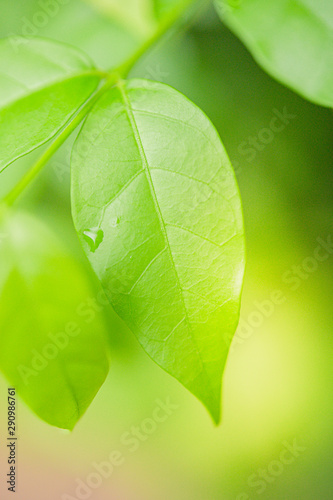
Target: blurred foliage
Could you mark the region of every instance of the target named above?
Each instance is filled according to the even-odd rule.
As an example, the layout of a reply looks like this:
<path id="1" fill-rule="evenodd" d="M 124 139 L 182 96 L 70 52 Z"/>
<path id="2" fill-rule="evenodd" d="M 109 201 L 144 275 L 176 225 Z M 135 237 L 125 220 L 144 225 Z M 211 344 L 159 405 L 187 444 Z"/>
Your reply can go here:
<path id="1" fill-rule="evenodd" d="M 250 500 L 257 498 L 256 488 L 248 486 L 248 478 L 278 458 L 284 442 L 296 439 L 307 449 L 270 482 L 260 497 L 264 500 L 329 500 L 332 496 L 331 464 L 333 459 L 332 340 L 333 255 L 306 276 L 295 291 L 283 279 L 284 274 L 314 254 L 318 238 L 333 235 L 332 159 L 331 148 L 332 113 L 309 103 L 274 81 L 258 67 L 241 43 L 222 24 L 211 9 L 184 36 L 176 35 L 162 43 L 134 69 L 133 75 L 165 81 L 183 92 L 206 112 L 217 128 L 235 167 L 243 200 L 247 235 L 248 263 L 242 313 L 243 322 L 248 323 L 250 314 L 278 288 L 287 299 L 234 346 L 234 352 L 230 355 L 224 380 L 224 416 L 220 429 L 212 428 L 205 411 L 174 381 L 151 362 L 124 328 L 119 327 L 119 342 L 112 341 L 112 359 L 109 379 L 83 420 L 71 436 L 42 425 L 20 404 L 20 455 L 21 487 L 27 498 L 43 499 L 47 488 L 49 500 L 58 500 L 64 492 L 74 493 L 77 477 L 85 478 L 92 470 L 92 462 L 104 460 L 112 450 L 121 448 L 120 435 L 152 414 L 156 398 L 170 397 L 179 407 L 170 418 L 142 443 L 135 453 L 126 455 L 126 461 L 93 495 L 101 500 L 115 498 L 127 500 L 240 500 L 242 491 Z M 71 0 L 36 34 L 76 44 L 107 68 L 116 64 L 132 52 L 140 37 L 78 0 Z M 68 194 L 68 146 L 64 145 L 20 203 L 45 219 L 68 244 L 78 259 L 84 260 L 71 224 Z M 17 0 L 13 3 L 1 0 L 1 36 L 22 32 L 23 23 L 41 9 L 39 1 Z M 261 130 L 268 127 L 276 109 L 282 113 L 284 106 L 295 118 L 266 145 L 260 141 L 254 159 L 241 153 L 240 144 L 262 136 Z M 26 156 L 2 174 L 0 188 L 4 193 L 31 164 L 32 158 Z"/>
<path id="2" fill-rule="evenodd" d="M 131 32 L 137 36 L 141 36 L 144 38 L 152 34 L 157 27 L 159 22 L 178 4 L 177 0 L 91 0 L 84 0 L 102 12 L 112 20 L 116 20 Z"/>
<path id="3" fill-rule="evenodd" d="M 1 369 L 17 392 L 37 415 L 48 423 L 64 429 L 72 429 L 79 418 L 83 415 L 106 378 L 109 369 L 106 328 L 106 324 L 100 311 L 95 311 L 94 315 L 88 313 L 90 300 L 94 297 L 94 290 L 82 269 L 75 259 L 67 253 L 49 229 L 34 218 L 24 213 L 8 211 L 2 212 L 0 230 L 4 237 L 0 247 L 0 273 L 1 307 L 0 330 L 5 333 L 0 337 L 0 355 Z M 12 354 L 12 345 L 15 345 L 15 363 Z M 18 303 L 21 309 L 17 314 Z"/>

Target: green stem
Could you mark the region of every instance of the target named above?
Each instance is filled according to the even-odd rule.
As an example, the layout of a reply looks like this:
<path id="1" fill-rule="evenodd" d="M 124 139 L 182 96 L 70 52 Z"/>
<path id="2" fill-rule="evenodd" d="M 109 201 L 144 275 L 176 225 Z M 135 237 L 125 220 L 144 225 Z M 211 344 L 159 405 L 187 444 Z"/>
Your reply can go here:
<path id="1" fill-rule="evenodd" d="M 83 105 L 79 111 L 60 133 L 49 147 L 19 182 L 7 195 L 2 201 L 8 206 L 11 206 L 19 196 L 40 172 L 48 161 L 82 121 L 101 96 L 121 78 L 125 78 L 136 63 L 182 16 L 190 6 L 194 3 L 193 0 L 184 0 L 173 9 L 169 15 L 162 21 L 154 34 L 145 42 L 138 49 L 125 63 L 119 66 L 116 70 L 112 70 L 108 73 L 99 72 L 102 78 L 107 76 L 107 80 L 99 90 Z M 207 0 L 203 1 L 207 4 Z"/>
<path id="2" fill-rule="evenodd" d="M 130 58 L 123 64 L 118 68 L 118 72 L 124 77 L 127 76 L 130 71 L 140 58 L 154 46 L 156 42 L 162 38 L 175 24 L 182 16 L 187 10 L 190 6 L 194 4 L 193 0 L 185 0 L 177 5 L 170 13 L 159 25 L 158 29 L 154 32 L 152 36 L 146 40 Z"/>
<path id="3" fill-rule="evenodd" d="M 70 122 L 65 127 L 46 151 L 42 155 L 27 173 L 23 177 L 18 183 L 6 196 L 3 201 L 10 206 L 15 202 L 18 197 L 39 173 L 48 161 L 86 116 L 89 111 L 104 93 L 120 78 L 114 74 L 109 76 L 108 80 L 104 84 L 83 106 Z"/>

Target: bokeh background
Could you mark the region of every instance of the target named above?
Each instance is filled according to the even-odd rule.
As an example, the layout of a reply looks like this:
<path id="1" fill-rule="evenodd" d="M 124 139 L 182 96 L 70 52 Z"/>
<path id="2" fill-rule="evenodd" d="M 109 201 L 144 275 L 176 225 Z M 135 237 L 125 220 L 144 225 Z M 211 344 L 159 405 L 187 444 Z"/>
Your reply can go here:
<path id="1" fill-rule="evenodd" d="M 223 389 L 223 423 L 216 429 L 200 403 L 145 355 L 131 334 L 109 309 L 105 311 L 109 325 L 112 359 L 109 377 L 89 409 L 72 433 L 53 428 L 41 421 L 20 401 L 18 409 L 18 491 L 15 497 L 20 500 L 66 500 L 65 493 L 74 497 L 78 479 L 85 480 L 95 470 L 93 464 L 107 460 L 111 452 L 118 450 L 125 460 L 88 498 L 103 500 L 328 500 L 333 499 L 333 404 L 332 349 L 333 253 L 315 266 L 311 260 L 320 238 L 333 240 L 333 215 L 332 112 L 306 101 L 270 78 L 257 65 L 242 44 L 222 24 L 212 9 L 208 9 L 186 29 L 173 32 L 136 66 L 133 75 L 167 82 L 185 94 L 205 111 L 217 128 L 235 167 L 243 202 L 247 239 L 247 267 L 240 324 L 226 368 Z M 53 38 L 83 48 L 101 67 L 108 68 L 122 62 L 147 35 L 151 27 L 150 12 L 138 8 L 139 1 L 124 0 L 116 10 L 107 8 L 105 1 L 55 0 L 59 8 L 44 16 L 47 0 L 1 0 L 0 36 L 28 34 Z M 18 203 L 45 220 L 86 267 L 86 263 L 72 227 L 69 198 L 69 140 Z M 145 433 L 134 453 L 122 441 L 122 435 L 152 416 L 158 402 L 169 399 L 176 409 L 149 434 Z M 1 175 L 0 194 L 6 193 L 30 165 L 38 151 L 14 164 Z M 292 116 L 282 130 L 269 137 L 264 131 L 277 111 L 285 110 Z M 8 382 L 0 378 L 0 436 L 5 434 L 5 398 Z M 5 471 L 6 452 L 0 439 L 0 470 Z M 288 465 L 281 462 L 281 452 L 289 447 L 293 448 Z M 304 268 L 297 287 L 287 280 L 301 271 L 293 266 Z M 259 147 L 251 154 L 245 152 L 249 142 L 257 138 Z M 271 298 L 278 290 L 282 299 L 272 307 Z M 0 498 L 9 498 L 1 478 Z"/>

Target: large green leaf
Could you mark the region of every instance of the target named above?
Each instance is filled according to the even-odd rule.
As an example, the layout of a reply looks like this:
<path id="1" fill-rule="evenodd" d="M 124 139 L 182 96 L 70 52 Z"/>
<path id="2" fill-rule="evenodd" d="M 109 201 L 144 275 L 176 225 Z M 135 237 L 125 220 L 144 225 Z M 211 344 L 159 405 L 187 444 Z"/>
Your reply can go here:
<path id="1" fill-rule="evenodd" d="M 238 0 L 215 0 L 218 12 L 226 23 L 248 47 L 254 57 L 265 70 L 282 83 L 290 87 L 311 101 L 326 106 L 333 106 L 333 3 L 329 0 Z"/>
<path id="2" fill-rule="evenodd" d="M 96 88 L 101 78 L 85 55 L 71 47 L 48 40 L 18 37 L 13 37 L 0 40 L 0 172 L 16 159 L 39 146 L 55 135 Z"/>
<path id="3" fill-rule="evenodd" d="M 240 198 L 232 168 L 216 131 L 205 115 L 182 95 L 168 86 L 143 80 L 132 80 L 119 84 L 105 95 L 90 114 L 75 144 L 72 162 L 72 199 L 73 215 L 77 231 L 86 252 L 114 308 L 130 327 L 152 359 L 179 380 L 207 406 L 216 422 L 219 422 L 221 378 L 227 356 L 229 341 L 237 326 L 244 265 L 244 240 Z"/>
<path id="4" fill-rule="evenodd" d="M 0 237 L 0 369 L 21 396 L 40 418 L 51 424 L 63 428 L 71 430 L 90 404 L 106 377 L 109 364 L 108 359 L 106 335 L 102 317 L 97 312 L 91 317 L 87 317 L 88 304 L 94 293 L 81 267 L 66 253 L 46 227 L 28 214 L 6 212 L 1 218 Z"/>

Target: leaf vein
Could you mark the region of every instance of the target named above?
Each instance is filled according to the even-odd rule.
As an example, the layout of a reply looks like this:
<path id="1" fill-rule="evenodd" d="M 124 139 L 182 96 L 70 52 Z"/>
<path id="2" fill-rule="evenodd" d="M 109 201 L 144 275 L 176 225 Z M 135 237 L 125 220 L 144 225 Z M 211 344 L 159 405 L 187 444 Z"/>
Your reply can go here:
<path id="1" fill-rule="evenodd" d="M 160 207 L 158 201 L 155 189 L 149 168 L 148 161 L 146 156 L 144 150 L 141 138 L 135 118 L 134 113 L 126 93 L 123 82 L 118 82 L 118 86 L 122 100 L 128 116 L 134 134 L 145 171 L 154 204 L 160 221 L 161 229 L 165 240 L 166 246 L 174 271 L 177 285 L 188 328 L 188 330 L 191 335 L 193 343 L 196 349 L 199 361 L 201 366 L 201 370 L 206 373 L 209 389 L 215 401 L 215 395 L 211 385 L 211 381 L 203 362 L 190 322 L 179 278 L 174 261 L 165 225 Z"/>

